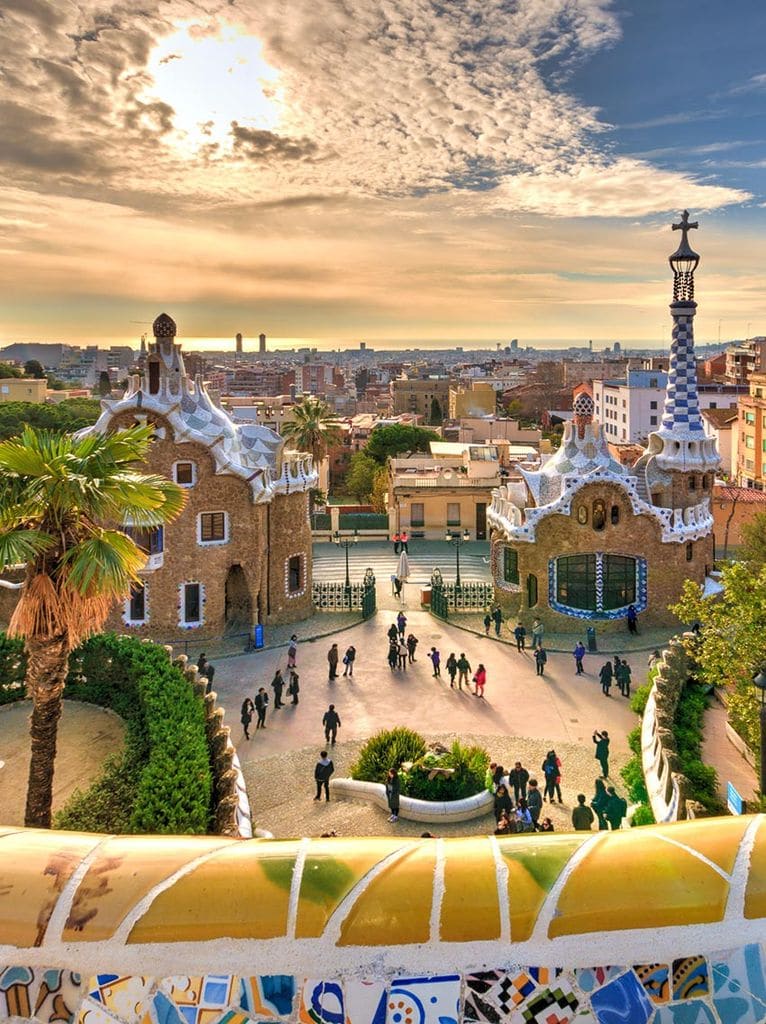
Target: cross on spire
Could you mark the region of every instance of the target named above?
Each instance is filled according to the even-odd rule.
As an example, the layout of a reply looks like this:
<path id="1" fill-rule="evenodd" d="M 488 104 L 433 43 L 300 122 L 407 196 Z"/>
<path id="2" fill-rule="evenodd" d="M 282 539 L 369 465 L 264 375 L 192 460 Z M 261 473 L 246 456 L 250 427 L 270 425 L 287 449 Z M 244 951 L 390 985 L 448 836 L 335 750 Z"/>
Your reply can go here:
<path id="1" fill-rule="evenodd" d="M 682 239 L 679 248 L 680 250 L 688 246 L 688 232 L 692 229 L 698 229 L 699 225 L 697 221 L 693 222 L 689 222 L 689 214 L 688 210 L 684 210 L 680 222 L 676 224 L 672 224 L 672 230 L 682 230 Z"/>

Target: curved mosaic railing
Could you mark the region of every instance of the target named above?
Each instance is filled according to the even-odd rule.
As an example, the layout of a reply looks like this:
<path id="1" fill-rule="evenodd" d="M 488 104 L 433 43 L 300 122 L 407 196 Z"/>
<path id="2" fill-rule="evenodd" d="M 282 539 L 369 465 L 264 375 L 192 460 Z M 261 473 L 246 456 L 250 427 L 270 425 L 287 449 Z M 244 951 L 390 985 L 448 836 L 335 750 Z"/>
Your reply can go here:
<path id="1" fill-rule="evenodd" d="M 398 837 L 269 841 L 200 837 L 117 837 L 0 828 L 0 964 L 0 1015 L 88 1024 L 229 1024 L 291 1020 L 299 1024 L 454 1024 L 457 1020 L 538 1024 L 549 1022 L 660 1024 L 673 1021 L 754 1022 L 766 1018 L 763 942 L 766 931 L 766 818 L 760 816 L 710 819 L 619 832 L 410 840 Z"/>
<path id="2" fill-rule="evenodd" d="M 687 777 L 678 771 L 677 747 L 673 731 L 677 704 L 686 681 L 687 667 L 687 655 L 680 640 L 674 639 L 664 651 L 643 712 L 641 727 L 641 756 L 643 773 L 653 814 L 657 822 L 673 822 L 687 817 L 686 798 L 691 788 Z"/>

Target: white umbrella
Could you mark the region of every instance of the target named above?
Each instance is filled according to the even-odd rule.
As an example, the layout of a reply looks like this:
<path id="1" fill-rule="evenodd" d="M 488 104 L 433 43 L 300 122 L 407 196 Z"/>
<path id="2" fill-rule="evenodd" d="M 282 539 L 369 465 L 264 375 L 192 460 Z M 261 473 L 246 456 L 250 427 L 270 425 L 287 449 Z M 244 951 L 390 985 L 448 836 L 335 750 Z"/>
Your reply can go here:
<path id="1" fill-rule="evenodd" d="M 410 574 L 410 567 L 407 553 L 403 551 L 400 556 L 396 574 L 397 578 L 403 581 L 407 579 Z"/>

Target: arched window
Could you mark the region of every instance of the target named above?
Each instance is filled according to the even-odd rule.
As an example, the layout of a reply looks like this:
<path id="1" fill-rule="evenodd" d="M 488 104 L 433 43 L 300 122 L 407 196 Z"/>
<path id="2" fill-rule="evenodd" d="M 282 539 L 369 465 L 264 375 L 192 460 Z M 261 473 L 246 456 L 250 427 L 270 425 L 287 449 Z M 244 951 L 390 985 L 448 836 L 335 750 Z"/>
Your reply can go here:
<path id="1" fill-rule="evenodd" d="M 587 525 L 588 521 L 588 508 L 585 504 L 581 504 L 577 510 L 577 521 L 582 525 Z"/>
<path id="2" fill-rule="evenodd" d="M 618 505 L 612 505 L 610 512 L 610 519 L 612 525 L 618 525 L 620 517 L 620 510 Z"/>
<path id="3" fill-rule="evenodd" d="M 518 556 L 518 552 L 506 546 L 503 550 L 503 579 L 505 583 L 519 584 Z"/>
<path id="4" fill-rule="evenodd" d="M 702 489 L 706 491 L 709 487 L 709 478 L 707 474 L 702 475 Z"/>
<path id="5" fill-rule="evenodd" d="M 592 524 L 594 531 L 600 531 L 604 529 L 606 522 L 606 514 L 605 503 L 599 499 L 593 502 Z"/>
<path id="6" fill-rule="evenodd" d="M 688 479 L 688 491 L 695 491 L 697 482 L 695 476 L 690 476 Z"/>
<path id="7" fill-rule="evenodd" d="M 533 574 L 529 574 L 527 577 L 527 603 L 529 608 L 532 608 L 536 606 L 538 602 L 538 587 L 537 576 Z"/>
<path id="8" fill-rule="evenodd" d="M 149 390 L 150 394 L 156 394 L 159 392 L 160 370 L 159 360 L 155 358 L 150 360 L 148 364 L 149 378 Z"/>
<path id="9" fill-rule="evenodd" d="M 689 541 L 686 545 L 686 561 L 693 561 L 693 542 Z"/>
<path id="10" fill-rule="evenodd" d="M 631 603 L 639 610 L 645 607 L 645 586 L 646 564 L 643 559 L 620 555 L 601 553 L 562 556 L 550 562 L 549 575 L 549 604 L 556 610 L 586 618 L 619 618 Z"/>

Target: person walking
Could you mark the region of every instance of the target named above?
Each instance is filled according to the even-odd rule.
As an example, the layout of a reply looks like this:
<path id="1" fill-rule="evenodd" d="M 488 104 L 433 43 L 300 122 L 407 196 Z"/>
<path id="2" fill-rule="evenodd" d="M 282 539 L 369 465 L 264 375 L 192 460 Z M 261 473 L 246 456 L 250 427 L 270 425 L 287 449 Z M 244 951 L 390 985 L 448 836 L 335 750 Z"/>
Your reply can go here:
<path id="1" fill-rule="evenodd" d="M 571 818 L 573 826 L 576 831 L 590 831 L 595 818 L 593 810 L 586 805 L 586 795 L 581 793 L 577 795 L 577 804 L 572 812 Z"/>
<path id="2" fill-rule="evenodd" d="M 265 688 L 261 687 L 255 697 L 254 706 L 257 716 L 256 729 L 260 728 L 265 729 L 266 727 L 265 721 L 269 698 Z"/>
<path id="3" fill-rule="evenodd" d="M 397 647 L 398 663 L 398 669 L 406 671 L 408 659 L 408 650 L 406 645 L 404 642 L 400 642 Z"/>
<path id="4" fill-rule="evenodd" d="M 535 618 L 533 622 L 532 631 L 532 643 L 533 649 L 539 649 L 543 647 L 544 625 L 539 618 Z"/>
<path id="5" fill-rule="evenodd" d="M 393 550 L 395 555 L 399 555 L 400 551 L 401 538 L 399 533 L 395 532 L 392 537 L 393 546 Z"/>
<path id="6" fill-rule="evenodd" d="M 274 691 L 274 710 L 278 709 L 284 706 L 282 700 L 282 694 L 284 687 L 284 680 L 280 670 L 278 667 L 271 683 L 271 686 Z"/>
<path id="7" fill-rule="evenodd" d="M 330 704 L 322 719 L 322 723 L 324 727 L 326 741 L 334 746 L 336 742 L 337 731 L 341 724 L 341 720 L 336 710 L 334 704 Z"/>
<path id="8" fill-rule="evenodd" d="M 392 623 L 387 632 L 387 635 L 390 642 L 397 642 L 398 644 L 399 632 L 396 623 Z"/>
<path id="9" fill-rule="evenodd" d="M 353 671 L 356 654 L 356 648 L 351 644 L 347 649 L 343 658 L 344 668 L 344 677 L 348 676 L 353 678 Z"/>
<path id="10" fill-rule="evenodd" d="M 536 673 L 539 677 L 544 675 L 544 669 L 547 662 L 547 653 L 542 646 L 536 647 L 534 652 L 536 667 Z"/>
<path id="11" fill-rule="evenodd" d="M 407 619 L 403 611 L 400 611 L 397 616 L 397 627 L 399 639 L 403 642 L 405 638 Z"/>
<path id="12" fill-rule="evenodd" d="M 401 532 L 400 538 L 401 548 L 403 552 L 408 554 L 408 548 L 409 538 L 408 534 L 406 530 Z"/>
<path id="13" fill-rule="evenodd" d="M 337 669 L 339 658 L 338 643 L 333 643 L 327 655 L 327 659 L 329 668 L 328 675 L 328 680 L 332 681 L 336 679 L 338 674 Z"/>
<path id="14" fill-rule="evenodd" d="M 207 677 L 207 682 L 205 690 L 205 694 L 212 692 L 215 669 L 214 665 L 208 662 L 206 666 L 205 673 Z"/>
<path id="15" fill-rule="evenodd" d="M 621 692 L 624 697 L 629 698 L 631 693 L 631 680 L 632 674 L 629 664 L 622 658 L 617 674 L 617 682 Z"/>
<path id="16" fill-rule="evenodd" d="M 608 796 L 604 782 L 599 777 L 595 781 L 595 792 L 590 804 L 598 820 L 599 830 L 605 830 L 608 828 L 606 816 L 606 812 Z"/>
<path id="17" fill-rule="evenodd" d="M 637 621 L 638 615 L 635 606 L 632 604 L 628 606 L 626 617 L 629 633 L 635 635 L 637 634 Z"/>
<path id="18" fill-rule="evenodd" d="M 322 750 L 319 759 L 315 766 L 314 777 L 316 784 L 316 793 L 314 800 L 321 801 L 322 792 L 324 789 L 325 799 L 328 803 L 330 799 L 329 790 L 329 781 L 334 771 L 334 762 L 329 758 L 327 750 Z"/>
<path id="19" fill-rule="evenodd" d="M 387 658 L 391 671 L 393 671 L 397 668 L 398 660 L 398 646 L 399 648 L 398 640 L 390 640 L 389 645 Z"/>
<path id="20" fill-rule="evenodd" d="M 612 683 L 613 672 L 612 663 L 608 661 L 603 664 L 600 670 L 599 675 L 602 692 L 605 696 L 609 697 Z"/>
<path id="21" fill-rule="evenodd" d="M 455 680 L 458 671 L 456 658 L 454 652 L 451 652 L 446 662 L 446 666 L 450 681 L 450 688 L 454 688 Z"/>
<path id="22" fill-rule="evenodd" d="M 483 664 L 481 662 L 478 666 L 473 678 L 474 684 L 474 695 L 483 699 L 484 697 L 484 689 L 486 681 L 486 670 Z"/>
<path id="23" fill-rule="evenodd" d="M 517 761 L 508 776 L 509 785 L 513 787 L 514 799 L 517 803 L 521 797 L 527 798 L 527 784 L 530 778 L 529 773 L 522 765 L 521 761 Z"/>
<path id="24" fill-rule="evenodd" d="M 545 759 L 541 767 L 544 774 L 545 782 L 544 801 L 547 797 L 552 804 L 554 801 L 554 792 L 560 804 L 563 802 L 560 786 L 561 777 L 560 772 L 561 763 L 554 750 L 550 750 L 547 754 Z"/>
<path id="25" fill-rule="evenodd" d="M 199 657 L 197 663 L 197 670 L 200 675 L 206 675 L 207 661 L 205 652 L 202 652 Z"/>
<path id="26" fill-rule="evenodd" d="M 582 642 L 578 641 L 573 651 L 573 656 L 575 660 L 576 670 L 576 675 L 580 675 L 584 673 L 583 663 L 583 659 L 586 653 L 586 649 Z"/>
<path id="27" fill-rule="evenodd" d="M 441 656 L 439 651 L 434 647 L 432 647 L 429 655 L 433 668 L 433 678 L 440 678 L 440 672 Z"/>
<path id="28" fill-rule="evenodd" d="M 248 697 L 246 697 L 243 702 L 241 708 L 241 722 L 243 726 L 244 734 L 244 738 L 249 741 L 250 738 L 249 730 L 251 723 L 255 708 L 252 700 Z"/>
<path id="29" fill-rule="evenodd" d="M 529 782 L 526 802 L 535 828 L 542 811 L 543 803 L 543 799 L 538 787 L 538 783 L 536 779 L 530 779 Z M 521 805 L 523 798 L 519 799 L 519 805 Z"/>
<path id="30" fill-rule="evenodd" d="M 411 632 L 407 637 L 406 644 L 410 664 L 416 662 L 415 654 L 419 641 Z"/>
<path id="31" fill-rule="evenodd" d="M 293 634 L 290 639 L 287 649 L 287 668 L 292 669 L 296 667 L 297 657 L 297 635 Z"/>
<path id="32" fill-rule="evenodd" d="M 494 811 L 496 823 L 500 818 L 503 813 L 510 815 L 513 809 L 513 802 L 505 785 L 501 783 L 498 787 L 494 795 Z"/>
<path id="33" fill-rule="evenodd" d="M 394 594 L 395 598 L 400 598 L 402 589 L 402 581 L 396 574 L 391 576 Z"/>
<path id="34" fill-rule="evenodd" d="M 496 605 L 492 613 L 492 618 L 494 622 L 495 631 L 495 635 L 499 637 L 501 633 L 501 628 L 503 620 L 503 616 L 502 611 L 499 605 Z"/>
<path id="35" fill-rule="evenodd" d="M 609 775 L 609 750 L 610 742 L 607 730 L 601 731 L 594 731 L 592 739 L 595 745 L 595 757 L 600 764 L 602 776 L 605 780 Z"/>
<path id="36" fill-rule="evenodd" d="M 288 686 L 287 692 L 292 698 L 292 705 L 298 705 L 299 701 L 300 685 L 298 673 L 294 669 L 290 669 L 290 680 Z"/>
<path id="37" fill-rule="evenodd" d="M 387 801 L 390 812 L 389 822 L 394 822 L 398 821 L 400 806 L 400 781 L 397 770 L 392 768 L 387 773 L 385 788 Z"/>
<path id="38" fill-rule="evenodd" d="M 520 621 L 514 629 L 514 635 L 517 647 L 517 651 L 522 652 L 525 650 L 526 629 Z"/>
<path id="39" fill-rule="evenodd" d="M 492 617 L 488 611 L 484 617 L 483 621 L 485 633 L 487 637 L 489 634 L 490 628 L 492 624 Z"/>
<path id="40" fill-rule="evenodd" d="M 605 811 L 605 816 L 612 830 L 617 830 L 621 829 L 623 820 L 627 812 L 627 801 L 623 798 L 617 795 L 614 785 L 607 787 L 607 799 Z"/>
<path id="41" fill-rule="evenodd" d="M 470 663 L 462 651 L 460 657 L 457 662 L 458 676 L 458 686 L 461 691 L 463 688 L 463 682 L 465 682 L 467 687 L 469 686 L 468 681 L 468 674 L 471 670 L 471 666 Z"/>

